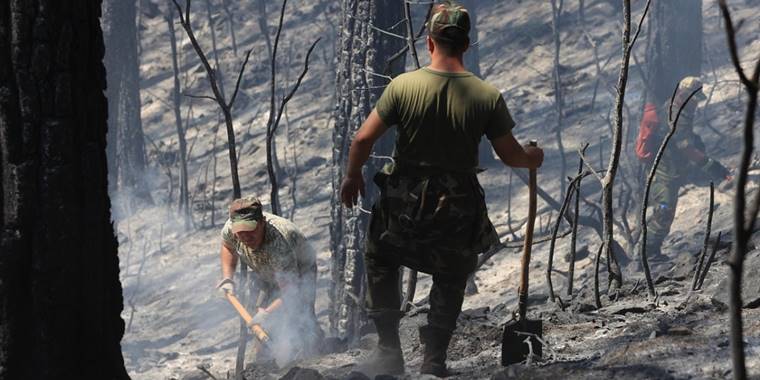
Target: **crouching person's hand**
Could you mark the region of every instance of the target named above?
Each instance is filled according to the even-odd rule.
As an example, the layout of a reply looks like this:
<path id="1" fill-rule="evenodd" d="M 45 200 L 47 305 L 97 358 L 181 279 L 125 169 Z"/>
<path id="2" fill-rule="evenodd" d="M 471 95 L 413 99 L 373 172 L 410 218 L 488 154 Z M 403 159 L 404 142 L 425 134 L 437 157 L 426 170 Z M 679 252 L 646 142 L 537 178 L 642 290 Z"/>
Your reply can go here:
<path id="1" fill-rule="evenodd" d="M 230 278 L 224 278 L 216 285 L 216 289 L 218 289 L 220 293 L 220 295 L 224 298 L 226 298 L 227 294 L 231 294 L 234 295 L 235 293 L 235 282 Z"/>

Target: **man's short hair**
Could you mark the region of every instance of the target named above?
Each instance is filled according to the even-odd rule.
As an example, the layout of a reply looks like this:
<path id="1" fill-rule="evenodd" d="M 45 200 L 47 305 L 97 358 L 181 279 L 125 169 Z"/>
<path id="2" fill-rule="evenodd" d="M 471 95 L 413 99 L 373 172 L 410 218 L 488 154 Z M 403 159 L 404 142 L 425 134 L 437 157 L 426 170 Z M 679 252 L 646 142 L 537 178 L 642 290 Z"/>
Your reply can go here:
<path id="1" fill-rule="evenodd" d="M 457 55 L 463 53 L 469 45 L 470 20 L 468 11 L 462 6 L 450 0 L 445 1 L 445 2 L 435 5 L 428 23 L 428 29 L 430 37 L 435 41 L 437 47 L 442 50 L 445 55 Z"/>

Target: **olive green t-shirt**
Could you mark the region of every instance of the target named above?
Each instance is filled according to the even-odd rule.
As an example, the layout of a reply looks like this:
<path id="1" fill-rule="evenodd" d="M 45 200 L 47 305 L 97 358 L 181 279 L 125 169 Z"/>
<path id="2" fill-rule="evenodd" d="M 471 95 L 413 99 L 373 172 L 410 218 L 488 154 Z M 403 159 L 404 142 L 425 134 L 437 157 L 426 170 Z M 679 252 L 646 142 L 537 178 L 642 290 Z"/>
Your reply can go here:
<path id="1" fill-rule="evenodd" d="M 393 79 L 376 104 L 376 110 L 386 126 L 397 126 L 397 136 L 394 157 L 403 161 L 455 170 L 468 170 L 478 167 L 478 148 L 481 137 L 485 134 L 490 141 L 509 133 L 515 124 L 499 91 L 470 72 L 451 73 L 434 71 L 428 68 L 421 69 L 403 74 Z"/>

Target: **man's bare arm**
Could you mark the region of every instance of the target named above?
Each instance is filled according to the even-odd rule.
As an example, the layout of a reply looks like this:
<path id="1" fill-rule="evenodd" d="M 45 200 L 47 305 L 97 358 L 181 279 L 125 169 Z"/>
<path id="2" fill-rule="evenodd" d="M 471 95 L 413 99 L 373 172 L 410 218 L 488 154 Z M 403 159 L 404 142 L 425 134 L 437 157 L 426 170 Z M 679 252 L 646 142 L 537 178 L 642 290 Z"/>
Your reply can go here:
<path id="1" fill-rule="evenodd" d="M 347 168 L 347 176 L 352 176 L 361 175 L 361 169 L 368 159 L 370 155 L 375 142 L 384 134 L 387 128 L 378 114 L 376 110 L 373 110 L 358 131 L 351 145 L 349 153 L 349 160 Z"/>
<path id="2" fill-rule="evenodd" d="M 374 144 L 385 132 L 388 128 L 379 116 L 376 110 L 373 110 L 360 128 L 351 144 L 345 178 L 341 187 L 341 199 L 343 204 L 349 208 L 358 203 L 358 194 L 364 195 L 364 182 L 361 171 L 362 167 L 368 159 L 371 153 Z"/>
<path id="3" fill-rule="evenodd" d="M 541 166 L 543 161 L 543 150 L 535 147 L 522 147 L 510 132 L 491 141 L 494 150 L 503 163 L 509 166 L 519 168 L 536 168 Z"/>
<path id="4" fill-rule="evenodd" d="M 223 278 L 233 279 L 235 269 L 236 268 L 238 259 L 236 255 L 223 243 L 221 248 L 220 255 L 221 263 Z"/>

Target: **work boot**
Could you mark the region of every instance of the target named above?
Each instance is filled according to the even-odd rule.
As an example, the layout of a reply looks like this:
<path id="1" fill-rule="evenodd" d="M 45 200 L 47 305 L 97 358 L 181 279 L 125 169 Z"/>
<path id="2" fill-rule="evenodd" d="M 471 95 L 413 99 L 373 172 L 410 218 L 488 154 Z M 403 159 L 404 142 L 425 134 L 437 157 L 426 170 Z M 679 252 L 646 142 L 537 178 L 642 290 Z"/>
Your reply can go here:
<path id="1" fill-rule="evenodd" d="M 447 377 L 453 375 L 446 366 L 447 349 L 452 335 L 451 331 L 427 325 L 419 328 L 420 340 L 424 347 L 424 357 L 420 372 L 422 374 L 431 374 L 440 377 Z"/>
<path id="2" fill-rule="evenodd" d="M 372 319 L 376 327 L 378 338 L 377 346 L 370 355 L 359 364 L 357 366 L 355 370 L 364 374 L 371 378 L 381 374 L 396 375 L 404 374 L 405 365 L 399 339 L 399 323 L 402 313 L 396 310 L 384 310 L 377 312 L 371 312 L 369 317 Z"/>

